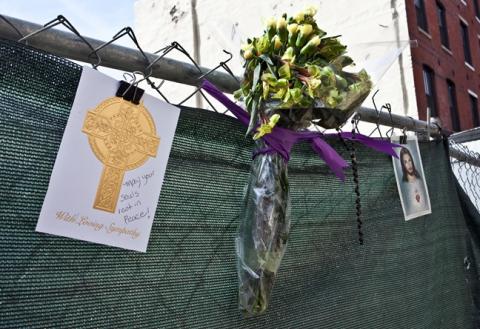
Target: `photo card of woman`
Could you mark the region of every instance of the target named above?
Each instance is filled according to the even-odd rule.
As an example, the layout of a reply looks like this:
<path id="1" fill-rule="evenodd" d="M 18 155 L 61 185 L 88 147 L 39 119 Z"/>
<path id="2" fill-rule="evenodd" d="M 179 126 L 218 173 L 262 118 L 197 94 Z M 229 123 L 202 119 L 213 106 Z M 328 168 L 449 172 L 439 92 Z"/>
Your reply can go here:
<path id="1" fill-rule="evenodd" d="M 406 220 L 408 220 L 429 214 L 431 213 L 431 206 L 420 153 L 417 137 L 414 135 L 407 135 L 406 140 L 402 140 L 403 144 L 400 141 L 402 136 L 394 135 L 391 139 L 393 143 L 397 143 L 402 146 L 395 149 L 399 158 L 392 157 L 395 175 L 400 198 L 404 214 Z"/>

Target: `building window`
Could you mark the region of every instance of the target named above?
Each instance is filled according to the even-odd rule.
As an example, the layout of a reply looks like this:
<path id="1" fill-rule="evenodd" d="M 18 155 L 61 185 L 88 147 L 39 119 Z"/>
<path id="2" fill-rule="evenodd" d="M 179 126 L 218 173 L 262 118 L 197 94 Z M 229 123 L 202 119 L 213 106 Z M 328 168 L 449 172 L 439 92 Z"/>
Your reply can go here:
<path id="1" fill-rule="evenodd" d="M 437 13 L 439 25 L 439 29 L 441 38 L 441 44 L 447 48 L 451 48 L 449 46 L 448 32 L 447 28 L 446 17 L 445 8 L 441 3 L 437 2 Z"/>
<path id="2" fill-rule="evenodd" d="M 424 2 L 423 0 L 414 0 L 414 6 L 415 4 L 417 23 L 418 27 L 419 27 L 425 31 L 428 32 L 428 28 L 426 14 Z"/>
<path id="3" fill-rule="evenodd" d="M 425 93 L 427 100 L 427 105 L 430 110 L 430 113 L 431 117 L 437 117 L 436 96 L 434 80 L 435 80 L 434 73 L 432 69 L 426 65 L 424 65 L 423 68 L 423 76 Z"/>
<path id="4" fill-rule="evenodd" d="M 472 65 L 472 59 L 471 54 L 469 41 L 468 26 L 462 21 L 460 21 L 463 46 L 464 52 L 465 62 L 471 65 Z"/>
<path id="5" fill-rule="evenodd" d="M 455 131 L 460 131 L 460 126 L 458 110 L 457 103 L 456 94 L 456 90 L 455 85 L 452 81 L 447 79 L 447 86 L 449 103 L 450 113 L 452 125 L 452 130 Z"/>
<path id="6" fill-rule="evenodd" d="M 479 18 L 480 18 L 480 7 L 479 0 L 473 0 L 474 8 L 476 17 Z"/>
<path id="7" fill-rule="evenodd" d="M 477 97 L 469 93 L 471 111 L 472 113 L 473 122 L 473 126 L 476 127 L 480 126 L 480 122 L 478 110 L 478 102 Z"/>

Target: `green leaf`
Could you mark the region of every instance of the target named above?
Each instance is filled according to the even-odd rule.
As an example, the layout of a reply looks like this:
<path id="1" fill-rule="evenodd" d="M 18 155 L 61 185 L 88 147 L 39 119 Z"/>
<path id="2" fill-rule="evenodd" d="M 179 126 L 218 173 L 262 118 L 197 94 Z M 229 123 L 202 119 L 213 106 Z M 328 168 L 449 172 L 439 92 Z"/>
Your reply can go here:
<path id="1" fill-rule="evenodd" d="M 274 65 L 271 59 L 268 55 L 264 54 L 260 55 L 259 58 L 263 60 L 265 62 L 270 65 Z"/>
<path id="2" fill-rule="evenodd" d="M 261 79 L 262 81 L 266 82 L 270 85 L 273 86 L 277 81 L 277 79 L 273 74 L 269 73 L 263 73 Z"/>
<path id="3" fill-rule="evenodd" d="M 320 37 L 321 38 L 327 34 L 326 32 L 317 27 L 315 28 L 314 29 L 314 33 Z"/>
<path id="4" fill-rule="evenodd" d="M 261 63 L 258 63 L 254 70 L 253 77 L 252 87 L 251 90 L 254 91 L 256 87 L 257 86 L 261 71 Z"/>
<path id="5" fill-rule="evenodd" d="M 246 135 L 248 135 L 252 132 L 255 127 L 257 123 L 257 118 L 259 103 L 257 96 L 256 98 L 254 98 L 252 102 L 252 106 L 250 114 L 250 120 L 246 133 Z"/>
<path id="6" fill-rule="evenodd" d="M 250 94 L 245 97 L 245 104 L 248 112 L 251 113 L 252 105 L 252 99 L 253 99 L 251 95 Z"/>
<path id="7" fill-rule="evenodd" d="M 288 87 L 289 84 L 287 79 L 279 79 L 276 83 L 274 87 L 277 88 L 283 88 Z"/>
<path id="8" fill-rule="evenodd" d="M 335 79 L 335 73 L 331 67 L 327 66 L 324 66 L 320 71 L 320 78 L 323 85 L 327 87 L 331 87 L 331 86 L 335 85 L 336 80 Z"/>
<path id="9" fill-rule="evenodd" d="M 352 58 L 348 56 L 342 55 L 332 60 L 330 63 L 331 64 L 337 68 L 339 70 L 340 70 L 344 67 L 354 64 L 354 62 Z"/>
<path id="10" fill-rule="evenodd" d="M 239 98 L 243 97 L 243 91 L 241 88 L 237 90 L 233 93 L 234 98 L 237 99 L 241 99 Z"/>
<path id="11" fill-rule="evenodd" d="M 283 103 L 286 104 L 284 103 L 289 103 L 291 96 L 291 94 L 289 90 L 288 90 L 285 95 L 283 99 Z"/>
<path id="12" fill-rule="evenodd" d="M 321 72 L 321 68 L 317 65 L 307 65 L 308 73 L 309 73 L 311 77 L 316 77 L 320 76 Z"/>
<path id="13" fill-rule="evenodd" d="M 340 36 L 335 36 L 333 37 L 323 38 L 321 41 L 319 55 L 320 53 L 323 57 L 329 61 L 334 59 L 344 53 L 347 47 L 340 43 L 337 38 Z"/>
<path id="14" fill-rule="evenodd" d="M 272 99 L 281 99 L 286 95 L 284 94 L 288 93 L 288 87 L 284 88 L 278 89 L 276 93 L 271 96 Z"/>
<path id="15" fill-rule="evenodd" d="M 320 87 L 321 87 L 321 80 L 313 77 L 312 77 L 307 80 L 307 92 L 308 94 L 311 98 L 315 98 L 316 94 L 316 90 Z"/>
<path id="16" fill-rule="evenodd" d="M 303 94 L 301 89 L 299 88 L 292 88 L 294 89 L 290 89 L 290 94 L 294 104 L 298 104 L 302 102 Z"/>
<path id="17" fill-rule="evenodd" d="M 293 47 L 288 47 L 286 51 L 284 53 L 282 57 L 282 60 L 287 61 L 291 63 L 294 63 L 295 57 L 295 51 Z"/>
<path id="18" fill-rule="evenodd" d="M 255 44 L 255 48 L 260 54 L 264 54 L 267 53 L 268 50 L 270 45 L 270 40 L 269 40 L 267 35 L 265 35 L 263 36 L 255 39 L 254 46 Z"/>
<path id="19" fill-rule="evenodd" d="M 267 99 L 269 94 L 269 83 L 266 81 L 262 81 L 262 97 L 265 99 Z"/>
<path id="20" fill-rule="evenodd" d="M 337 107 L 338 104 L 341 103 L 344 97 L 345 93 L 339 93 L 337 89 L 334 89 L 330 90 L 329 94 L 326 99 L 326 102 L 329 107 L 333 108 Z"/>
<path id="21" fill-rule="evenodd" d="M 268 68 L 271 73 L 271 74 L 275 76 L 274 64 L 273 63 L 271 59 L 268 55 L 264 54 L 263 54 L 257 58 L 263 60 L 266 64 Z"/>
<path id="22" fill-rule="evenodd" d="M 291 78 L 290 64 L 286 63 L 285 64 L 281 66 L 278 70 L 278 75 L 279 73 L 280 78 L 289 79 Z"/>
<path id="23" fill-rule="evenodd" d="M 341 89 L 342 90 L 347 88 L 348 86 L 347 80 L 342 77 L 339 75 L 335 75 L 336 80 L 336 84 L 337 88 Z"/>

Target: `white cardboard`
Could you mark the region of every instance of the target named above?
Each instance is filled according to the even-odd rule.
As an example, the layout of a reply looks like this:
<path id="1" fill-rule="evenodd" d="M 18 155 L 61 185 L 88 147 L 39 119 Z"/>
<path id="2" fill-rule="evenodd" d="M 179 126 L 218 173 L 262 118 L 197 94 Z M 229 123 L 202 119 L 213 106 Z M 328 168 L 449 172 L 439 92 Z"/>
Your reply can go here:
<path id="1" fill-rule="evenodd" d="M 414 183 L 405 182 L 403 179 L 404 174 L 402 168 L 401 148 L 396 148 L 398 158 L 392 157 L 393 165 L 396 178 L 397 186 L 404 215 L 406 221 L 432 213 L 430 199 L 427 186 L 420 152 L 417 137 L 413 135 L 407 135 L 406 144 L 401 146 L 407 149 L 412 157 L 412 160 L 419 176 Z M 393 135 L 391 138 L 392 142 L 399 143 L 400 139 L 400 135 Z M 417 193 L 419 196 L 419 201 L 414 200 Z"/>
<path id="2" fill-rule="evenodd" d="M 84 67 L 75 98 L 51 176 L 48 189 L 37 225 L 36 231 L 128 249 L 145 252 L 147 248 L 151 229 L 178 120 L 180 109 L 146 94 L 141 99 L 153 118 L 160 143 L 156 157 L 149 157 L 145 164 L 133 170 L 126 170 L 115 214 L 92 208 L 102 172 L 103 165 L 95 156 L 88 141 L 88 137 L 82 130 L 86 114 L 106 99 L 114 96 L 118 87 L 118 81 L 92 69 Z"/>

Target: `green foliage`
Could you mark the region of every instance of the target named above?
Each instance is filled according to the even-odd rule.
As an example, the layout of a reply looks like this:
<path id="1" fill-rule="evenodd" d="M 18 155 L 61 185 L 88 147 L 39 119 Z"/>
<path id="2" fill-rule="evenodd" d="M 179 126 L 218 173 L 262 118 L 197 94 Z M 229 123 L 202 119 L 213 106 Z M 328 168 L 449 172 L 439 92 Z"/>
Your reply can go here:
<path id="1" fill-rule="evenodd" d="M 293 17 L 289 17 L 285 14 L 278 19 L 271 18 L 267 22 L 267 27 L 262 36 L 247 40 L 247 44 L 242 47 L 241 53 L 245 60 L 245 76 L 240 89 L 234 94 L 236 98 L 244 101 L 252 119 L 248 132 L 251 132 L 258 122 L 272 115 L 265 112 L 264 103 L 274 100 L 276 109 L 307 108 L 321 104 L 326 107 L 343 111 L 349 110 L 354 106 L 358 106 L 368 94 L 371 88 L 371 83 L 368 75 L 364 70 L 356 74 L 344 72 L 344 68 L 354 64 L 353 60 L 345 55 L 347 47 L 338 40 L 339 36 L 327 36 L 326 32 L 319 28 L 314 18 L 317 10 L 310 8 L 299 13 Z"/>

